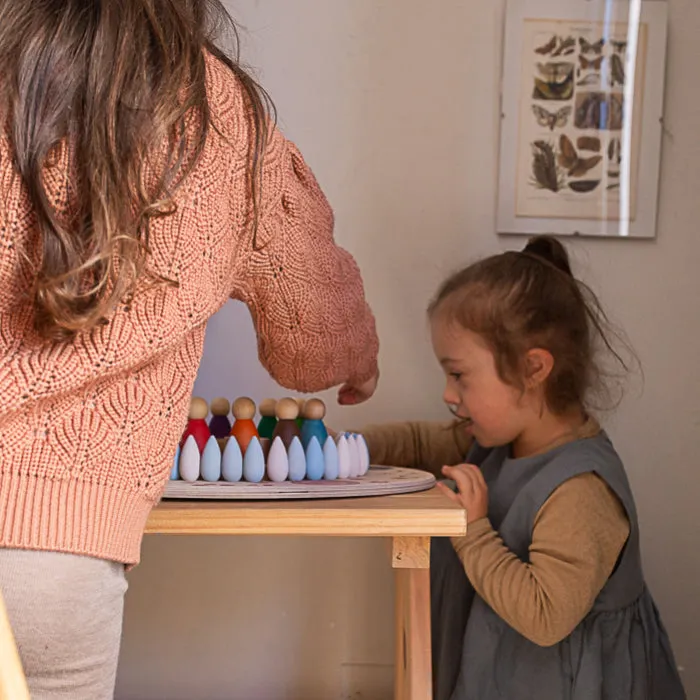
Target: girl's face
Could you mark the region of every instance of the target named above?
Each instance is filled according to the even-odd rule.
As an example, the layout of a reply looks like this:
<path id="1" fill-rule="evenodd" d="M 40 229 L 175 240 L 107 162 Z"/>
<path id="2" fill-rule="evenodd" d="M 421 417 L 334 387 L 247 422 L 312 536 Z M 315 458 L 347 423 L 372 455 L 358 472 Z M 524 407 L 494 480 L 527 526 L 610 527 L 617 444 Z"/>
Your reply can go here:
<path id="1" fill-rule="evenodd" d="M 466 420 L 465 428 L 473 434 L 478 443 L 485 447 L 493 447 L 512 443 L 522 434 L 532 419 L 532 411 L 526 395 L 520 390 L 504 382 L 498 375 L 493 354 L 480 336 L 453 323 L 448 323 L 437 315 L 431 322 L 432 341 L 435 354 L 442 367 L 447 379 L 443 399 L 452 406 L 458 417 Z"/>

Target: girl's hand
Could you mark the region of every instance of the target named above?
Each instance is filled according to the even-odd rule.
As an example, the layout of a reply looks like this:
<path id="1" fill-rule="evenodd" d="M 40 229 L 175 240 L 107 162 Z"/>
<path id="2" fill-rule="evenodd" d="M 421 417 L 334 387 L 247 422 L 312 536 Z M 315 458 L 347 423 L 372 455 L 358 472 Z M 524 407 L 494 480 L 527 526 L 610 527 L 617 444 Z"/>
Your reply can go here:
<path id="1" fill-rule="evenodd" d="M 480 469 L 473 465 L 464 464 L 456 466 L 444 466 L 442 471 L 445 476 L 455 481 L 458 488 L 458 494 L 442 483 L 438 483 L 438 487 L 453 501 L 466 510 L 468 524 L 486 517 L 488 512 L 488 489 Z"/>
<path id="2" fill-rule="evenodd" d="M 378 372 L 374 377 L 360 385 L 356 385 L 350 382 L 343 385 L 338 392 L 338 403 L 345 406 L 356 405 L 361 403 L 372 397 L 377 388 L 379 377 Z"/>

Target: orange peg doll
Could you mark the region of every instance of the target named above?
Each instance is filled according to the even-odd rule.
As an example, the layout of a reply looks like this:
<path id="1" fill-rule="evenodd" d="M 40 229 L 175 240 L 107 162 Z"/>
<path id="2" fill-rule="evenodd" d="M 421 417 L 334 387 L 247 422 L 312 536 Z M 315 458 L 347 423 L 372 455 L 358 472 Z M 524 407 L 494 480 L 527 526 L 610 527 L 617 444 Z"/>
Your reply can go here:
<path id="1" fill-rule="evenodd" d="M 242 397 L 235 400 L 232 411 L 234 419 L 231 435 L 236 438 L 240 448 L 243 455 L 253 437 L 260 437 L 253 420 L 256 410 L 255 404 L 250 398 Z"/>

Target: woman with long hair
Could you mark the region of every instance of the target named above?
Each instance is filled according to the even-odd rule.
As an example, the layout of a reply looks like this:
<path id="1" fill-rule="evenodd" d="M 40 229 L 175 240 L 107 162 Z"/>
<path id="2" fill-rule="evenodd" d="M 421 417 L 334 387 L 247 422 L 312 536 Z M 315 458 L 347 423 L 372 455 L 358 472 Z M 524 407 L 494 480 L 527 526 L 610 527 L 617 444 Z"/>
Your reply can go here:
<path id="1" fill-rule="evenodd" d="M 145 521 L 162 493 L 185 420 L 208 320 L 230 297 L 246 302 L 255 323 L 260 361 L 282 386 L 310 393 L 340 385 L 339 402 L 356 403 L 370 397 L 376 387 L 378 340 L 355 260 L 333 242 L 333 213 L 300 152 L 276 130 L 266 94 L 219 42 L 228 32 L 235 37 L 235 26 L 218 0 L 4 0 L 0 5 L 0 582 L 34 699 L 99 700 L 113 696 L 125 591 L 125 568 L 137 564 Z"/>

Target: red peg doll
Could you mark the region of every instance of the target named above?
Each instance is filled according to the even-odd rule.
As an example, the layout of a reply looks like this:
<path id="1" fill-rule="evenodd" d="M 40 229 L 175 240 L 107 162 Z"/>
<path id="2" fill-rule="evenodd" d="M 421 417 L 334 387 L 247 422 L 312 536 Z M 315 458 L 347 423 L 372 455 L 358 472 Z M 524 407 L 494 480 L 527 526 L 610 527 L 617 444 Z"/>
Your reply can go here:
<path id="1" fill-rule="evenodd" d="M 185 442 L 190 435 L 194 437 L 199 449 L 200 454 L 203 452 L 207 442 L 211 435 L 209 428 L 205 420 L 209 411 L 207 403 L 201 398 L 197 397 L 193 397 L 190 402 L 189 417 L 188 422 L 180 443 L 181 448 L 184 447 Z"/>

